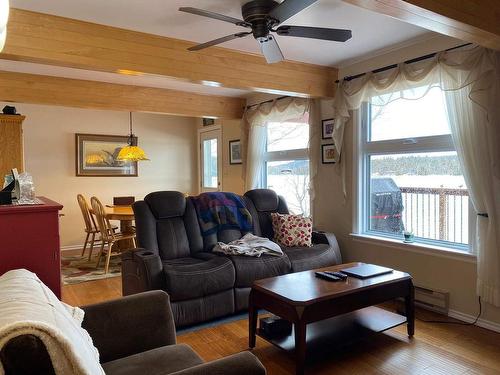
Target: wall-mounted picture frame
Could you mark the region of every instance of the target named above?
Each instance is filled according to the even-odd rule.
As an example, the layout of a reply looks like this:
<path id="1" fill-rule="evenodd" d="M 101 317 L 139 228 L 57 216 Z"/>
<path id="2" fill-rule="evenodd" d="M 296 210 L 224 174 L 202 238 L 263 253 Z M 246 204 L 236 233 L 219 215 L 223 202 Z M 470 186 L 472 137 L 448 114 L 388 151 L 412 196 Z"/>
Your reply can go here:
<path id="1" fill-rule="evenodd" d="M 322 139 L 331 139 L 334 129 L 334 119 L 324 119 L 326 120 L 322 120 Z"/>
<path id="2" fill-rule="evenodd" d="M 241 142 L 238 138 L 238 140 L 233 140 L 229 141 L 229 163 L 232 165 L 238 164 L 242 164 L 241 146 Z"/>
<path id="3" fill-rule="evenodd" d="M 321 145 L 322 155 L 322 163 L 325 164 L 334 164 L 337 162 L 338 158 L 338 154 L 334 144 L 333 143 L 331 144 L 325 144 Z"/>
<path id="4" fill-rule="evenodd" d="M 85 134 L 77 133 L 75 136 L 75 150 L 76 176 L 83 177 L 138 177 L 138 162 L 126 162 L 117 160 L 117 156 L 122 148 L 128 145 L 128 136 L 107 135 L 93 134 Z"/>
<path id="5" fill-rule="evenodd" d="M 215 119 L 213 118 L 204 118 L 202 119 L 203 125 L 204 126 L 210 126 L 215 125 Z"/>

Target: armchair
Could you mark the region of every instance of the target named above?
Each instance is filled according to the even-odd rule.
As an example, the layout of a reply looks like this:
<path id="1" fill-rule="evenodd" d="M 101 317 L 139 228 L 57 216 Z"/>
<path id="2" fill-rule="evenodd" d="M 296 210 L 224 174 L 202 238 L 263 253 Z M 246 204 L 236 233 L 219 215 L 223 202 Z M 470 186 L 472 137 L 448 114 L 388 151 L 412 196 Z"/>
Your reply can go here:
<path id="1" fill-rule="evenodd" d="M 116 300 L 83 307 L 86 316 L 81 326 L 87 330 L 100 354 L 102 365 L 107 374 L 133 375 L 137 374 L 160 375 L 172 374 L 179 375 L 191 375 L 215 373 L 223 375 L 261 375 L 266 374 L 266 370 L 257 358 L 249 352 L 243 352 L 218 360 L 206 363 L 188 346 L 183 344 L 176 344 L 175 327 L 169 297 L 164 291 L 151 291 L 129 296 Z"/>

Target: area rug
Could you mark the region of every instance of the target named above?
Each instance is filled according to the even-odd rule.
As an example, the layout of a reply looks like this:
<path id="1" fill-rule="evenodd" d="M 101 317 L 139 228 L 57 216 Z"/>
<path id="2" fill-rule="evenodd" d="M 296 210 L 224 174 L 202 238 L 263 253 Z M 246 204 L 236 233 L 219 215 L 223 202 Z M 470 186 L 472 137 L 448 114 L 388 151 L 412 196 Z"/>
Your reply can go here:
<path id="1" fill-rule="evenodd" d="M 93 257 L 89 263 L 87 256 L 67 256 L 61 255 L 61 268 L 63 284 L 66 285 L 82 283 L 84 282 L 121 276 L 121 261 L 120 257 L 111 257 L 110 262 L 109 273 L 105 274 L 104 270 L 105 260 L 103 257 L 98 268 L 96 268 L 97 257 Z"/>

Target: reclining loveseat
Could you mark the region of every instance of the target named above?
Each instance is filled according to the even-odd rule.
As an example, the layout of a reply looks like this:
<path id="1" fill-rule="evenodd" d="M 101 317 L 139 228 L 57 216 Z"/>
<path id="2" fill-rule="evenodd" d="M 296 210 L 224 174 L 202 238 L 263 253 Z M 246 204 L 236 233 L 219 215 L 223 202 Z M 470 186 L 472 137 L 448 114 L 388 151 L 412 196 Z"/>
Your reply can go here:
<path id="1" fill-rule="evenodd" d="M 139 248 L 122 254 L 122 266 L 123 296 L 155 289 L 164 290 L 169 294 L 176 326 L 189 325 L 235 313 L 247 309 L 250 289 L 255 280 L 337 264 L 341 263 L 341 254 L 336 238 L 332 233 L 313 232 L 311 247 L 282 247 L 284 256 L 263 255 L 259 257 L 223 255 L 211 251 L 218 241 L 226 243 L 240 238 L 247 233 L 234 229 L 225 229 L 208 236 L 202 236 L 192 197 L 186 198 L 183 193 L 171 191 L 149 193 L 143 200 L 133 204 L 135 216 L 137 237 Z M 271 218 L 271 213 L 289 214 L 285 200 L 270 189 L 256 189 L 247 192 L 241 197 L 252 218 L 253 224 L 253 234 L 273 240 L 274 236 Z"/>

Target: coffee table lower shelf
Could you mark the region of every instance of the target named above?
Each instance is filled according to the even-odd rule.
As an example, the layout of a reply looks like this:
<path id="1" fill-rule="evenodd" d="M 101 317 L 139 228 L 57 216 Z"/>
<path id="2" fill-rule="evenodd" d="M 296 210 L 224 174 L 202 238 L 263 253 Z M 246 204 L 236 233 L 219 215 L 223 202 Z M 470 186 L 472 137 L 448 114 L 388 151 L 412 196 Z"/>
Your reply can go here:
<path id="1" fill-rule="evenodd" d="M 377 307 L 372 306 L 349 313 L 320 321 L 308 324 L 306 338 L 307 357 L 316 357 L 316 355 L 322 354 L 336 348 L 356 342 L 371 335 L 396 327 L 407 322 L 406 317 Z M 295 340 L 293 330 L 289 335 L 278 337 L 268 337 L 258 328 L 257 335 L 278 347 L 288 352 L 293 352 L 295 348 Z"/>

